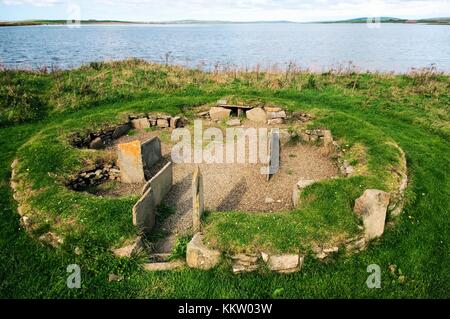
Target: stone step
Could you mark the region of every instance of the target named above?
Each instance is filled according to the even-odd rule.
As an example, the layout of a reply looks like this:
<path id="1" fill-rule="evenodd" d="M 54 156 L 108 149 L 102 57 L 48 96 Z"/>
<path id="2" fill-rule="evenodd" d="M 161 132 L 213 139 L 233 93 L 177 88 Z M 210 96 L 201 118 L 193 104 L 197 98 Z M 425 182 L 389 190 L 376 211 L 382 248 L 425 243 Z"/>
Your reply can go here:
<path id="1" fill-rule="evenodd" d="M 183 267 L 186 263 L 180 260 L 176 260 L 178 261 L 164 262 L 147 263 L 143 265 L 143 268 L 148 271 L 165 271 L 172 270 Z"/>

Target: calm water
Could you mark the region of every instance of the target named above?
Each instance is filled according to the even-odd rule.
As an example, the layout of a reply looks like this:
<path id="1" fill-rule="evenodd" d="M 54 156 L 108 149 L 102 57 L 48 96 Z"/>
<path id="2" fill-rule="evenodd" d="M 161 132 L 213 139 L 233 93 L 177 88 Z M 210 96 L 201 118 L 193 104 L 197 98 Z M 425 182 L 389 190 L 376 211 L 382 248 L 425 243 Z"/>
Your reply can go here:
<path id="1" fill-rule="evenodd" d="M 267 66 L 276 64 L 280 67 L 286 66 L 287 62 L 292 61 L 300 66 L 318 71 L 347 64 L 350 60 L 362 70 L 369 70 L 405 72 L 414 67 L 427 67 L 434 63 L 439 70 L 450 71 L 450 26 L 411 25 L 384 24 L 378 29 L 370 29 L 366 25 L 342 24 L 327 25 L 319 24 L 237 24 L 233 25 L 174 25 L 168 26 L 110 25 L 83 26 L 79 28 L 71 28 L 60 26 L 8 27 L 0 28 L 0 63 L 9 67 L 34 68 L 46 65 L 67 68 L 75 67 L 88 62 L 102 60 L 114 60 L 135 57 L 158 62 L 164 62 L 166 53 L 170 52 L 169 62 L 195 67 L 201 65 L 205 68 L 209 68 L 218 63 L 222 65 L 232 64 L 242 67 L 251 67 L 257 64 Z"/>

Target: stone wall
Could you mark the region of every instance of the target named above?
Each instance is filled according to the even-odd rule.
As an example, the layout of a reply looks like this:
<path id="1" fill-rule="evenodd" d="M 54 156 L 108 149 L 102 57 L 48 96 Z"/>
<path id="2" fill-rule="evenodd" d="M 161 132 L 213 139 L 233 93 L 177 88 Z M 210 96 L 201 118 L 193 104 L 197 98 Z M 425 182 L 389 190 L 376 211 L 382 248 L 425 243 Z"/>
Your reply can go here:
<path id="1" fill-rule="evenodd" d="M 128 133 L 129 129 L 145 129 L 153 126 L 157 126 L 160 128 L 177 128 L 182 127 L 187 123 L 187 119 L 179 116 L 173 117 L 165 115 L 147 116 L 149 115 L 142 115 L 140 116 L 129 116 L 128 122 L 116 126 L 112 126 L 92 132 L 82 133 L 74 133 L 69 136 L 69 143 L 74 146 L 80 148 L 101 149 L 107 146 L 112 145 L 115 140 Z"/>
<path id="2" fill-rule="evenodd" d="M 138 228 L 139 232 L 146 233 L 150 232 L 155 227 L 156 210 L 158 206 L 162 201 L 165 196 L 170 190 L 172 186 L 173 174 L 171 161 L 165 166 L 143 187 L 143 194 L 139 201 L 134 206 L 132 211 L 133 215 L 133 224 Z"/>
<path id="3" fill-rule="evenodd" d="M 75 133 L 69 136 L 69 142 L 74 146 L 79 148 L 83 148 L 100 149 L 112 144 L 114 140 L 126 134 L 131 128 L 131 123 L 125 123 L 119 125 L 115 127 L 111 127 L 94 132 L 90 132 L 84 135 L 84 136 L 80 133 Z"/>
<path id="4" fill-rule="evenodd" d="M 155 225 L 156 214 L 156 210 L 157 206 L 153 190 L 152 188 L 149 188 L 143 195 L 140 199 L 134 206 L 132 210 L 133 221 L 133 225 L 135 225 L 140 233 L 147 233 L 151 231 Z"/>
<path id="5" fill-rule="evenodd" d="M 120 177 L 120 169 L 112 164 L 97 164 L 93 169 L 85 170 L 80 172 L 75 176 L 69 179 L 66 185 L 70 188 L 77 191 L 83 191 L 87 188 L 93 186 L 98 185 L 107 180 L 118 180 Z"/>
<path id="6" fill-rule="evenodd" d="M 156 204 L 159 205 L 165 196 L 170 190 L 172 185 L 173 179 L 173 166 L 172 162 L 169 162 L 153 177 L 146 183 L 143 189 L 144 194 L 149 188 L 153 188 Z"/>

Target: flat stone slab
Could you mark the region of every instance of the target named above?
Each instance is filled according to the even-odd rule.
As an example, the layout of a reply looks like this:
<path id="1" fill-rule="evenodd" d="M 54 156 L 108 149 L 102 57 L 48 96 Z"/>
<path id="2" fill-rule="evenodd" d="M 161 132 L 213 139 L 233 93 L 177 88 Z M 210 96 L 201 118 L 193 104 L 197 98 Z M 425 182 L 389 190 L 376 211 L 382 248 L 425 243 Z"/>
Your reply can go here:
<path id="1" fill-rule="evenodd" d="M 220 107 L 234 109 L 251 109 L 255 108 L 253 106 L 245 105 L 239 105 L 223 104 L 219 104 L 218 106 Z"/>
<path id="2" fill-rule="evenodd" d="M 184 267 L 185 263 L 182 261 L 172 261 L 170 262 L 165 262 L 147 263 L 143 265 L 143 268 L 148 271 L 168 271 L 173 270 Z"/>

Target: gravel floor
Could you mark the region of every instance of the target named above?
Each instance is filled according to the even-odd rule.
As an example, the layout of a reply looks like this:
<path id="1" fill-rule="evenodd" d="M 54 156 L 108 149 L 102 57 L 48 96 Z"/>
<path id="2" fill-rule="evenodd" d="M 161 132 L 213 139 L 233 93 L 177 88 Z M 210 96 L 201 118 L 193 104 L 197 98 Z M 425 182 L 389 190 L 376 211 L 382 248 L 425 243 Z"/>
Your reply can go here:
<path id="1" fill-rule="evenodd" d="M 173 169 L 173 186 L 171 191 L 164 200 L 165 204 L 175 208 L 175 213 L 168 217 L 159 227 L 167 231 L 168 237 L 158 242 L 155 250 L 159 252 L 169 252 L 172 247 L 177 236 L 189 233 L 192 223 L 192 196 L 191 185 L 193 168 L 198 165 L 203 176 L 205 205 L 206 209 L 212 211 L 232 211 L 271 212 L 288 210 L 292 208 L 292 192 L 295 184 L 302 179 L 313 179 L 317 180 L 329 178 L 338 174 L 338 168 L 332 160 L 322 155 L 320 147 L 305 145 L 297 145 L 295 146 L 282 146 L 281 151 L 281 163 L 280 170 L 267 182 L 267 176 L 260 173 L 261 164 L 174 164 Z M 131 136 L 126 136 L 119 139 L 118 144 L 138 139 L 142 141 L 159 135 L 161 131 L 153 131 L 147 132 L 143 131 L 138 134 Z M 167 161 L 170 157 L 171 144 L 162 143 L 162 153 Z"/>

